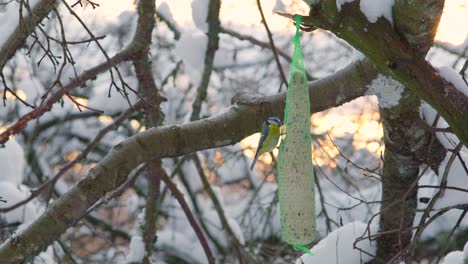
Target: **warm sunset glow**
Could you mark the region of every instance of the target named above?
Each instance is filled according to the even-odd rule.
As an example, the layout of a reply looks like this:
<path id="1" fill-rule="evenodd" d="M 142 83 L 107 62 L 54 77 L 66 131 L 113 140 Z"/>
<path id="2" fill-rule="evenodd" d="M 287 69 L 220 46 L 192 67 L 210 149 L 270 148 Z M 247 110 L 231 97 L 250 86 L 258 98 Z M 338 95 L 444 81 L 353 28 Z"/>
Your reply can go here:
<path id="1" fill-rule="evenodd" d="M 319 113 L 313 114 L 311 118 L 312 130 L 313 134 L 323 134 L 326 138 L 314 138 L 315 146 L 313 150 L 313 163 L 319 166 L 328 166 L 332 168 L 336 167 L 336 160 L 340 154 L 338 150 L 330 139 L 334 140 L 348 136 L 352 136 L 351 142 L 355 150 L 364 149 L 378 156 L 384 151 L 384 146 L 381 142 L 383 135 L 382 125 L 379 121 L 380 116 L 377 107 L 377 101 L 373 98 L 360 98 L 339 108 Z M 253 160 L 260 135 L 260 133 L 256 133 L 244 139 L 240 143 L 246 156 Z M 265 154 L 259 157 L 260 163 L 271 164 L 272 160 L 271 156 Z M 273 150 L 274 157 L 277 157 L 278 149 Z"/>
<path id="2" fill-rule="evenodd" d="M 464 0 L 446 0 L 445 3 L 443 14 L 441 19 L 436 37 L 436 39 L 441 41 L 448 42 L 455 45 L 459 45 L 463 43 L 468 36 L 468 1 Z"/>
<path id="3" fill-rule="evenodd" d="M 87 14 L 105 18 L 112 21 L 116 21 L 121 13 L 129 10 L 134 11 L 135 9 L 134 1 L 126 0 L 102 0 L 100 1 L 93 1 L 99 4 L 99 7 L 93 9 L 91 5 L 87 5 L 83 8 L 75 8 L 75 11 L 80 14 L 81 13 L 85 13 Z"/>
<path id="4" fill-rule="evenodd" d="M 87 106 L 88 102 L 88 99 L 80 97 L 73 96 L 69 96 L 74 100 L 69 99 L 71 98 L 66 97 L 66 99 L 70 101 L 70 102 L 73 106 L 73 108 L 77 109 L 81 109 L 84 107 L 82 106 Z"/>
<path id="5" fill-rule="evenodd" d="M 25 101 L 26 99 L 27 101 L 27 95 L 23 90 L 19 89 L 18 88 L 15 92 L 17 96 L 21 99 Z"/>
<path id="6" fill-rule="evenodd" d="M 1 90 L 3 91 L 0 91 L 0 97 L 3 97 L 3 93 L 7 93 L 6 94 L 5 96 L 7 100 L 16 100 L 15 94 L 14 96 L 11 92 L 5 90 Z M 25 100 L 27 99 L 27 94 L 21 89 L 17 89 L 14 91 L 16 95 L 16 97 L 17 95 L 20 99 Z"/>
<path id="7" fill-rule="evenodd" d="M 374 104 L 374 108 L 366 106 L 359 113 L 340 110 L 336 109 L 322 113 L 315 114 L 310 118 L 314 133 L 319 134 L 328 133 L 333 140 L 348 135 L 353 135 L 353 148 L 358 149 L 364 148 L 378 156 L 384 150 L 384 146 L 380 143 L 383 136 L 382 126 L 379 122 L 379 113 Z M 464 0 L 446 0 L 443 15 L 437 32 L 436 39 L 457 45 L 462 43 L 468 35 L 468 27 L 464 26 L 468 23 L 468 2 Z M 239 27 L 263 29 L 260 16 L 257 7 L 256 0 L 224 0 L 221 5 L 220 18 L 225 27 Z M 193 29 L 191 0 L 171 0 L 169 1 L 158 1 L 158 5 L 164 2 L 168 4 L 173 18 L 182 30 Z M 135 10 L 134 1 L 122 0 L 115 1 L 100 1 L 101 6 L 93 11 L 89 6 L 85 12 L 101 16 L 113 21 L 117 20 L 120 13 L 127 10 Z M 273 13 L 276 1 L 263 1 L 261 3 L 269 26 L 272 31 L 284 33 L 293 30 L 290 21 Z M 322 152 L 326 152 L 326 162 L 324 153 L 320 154 L 318 148 L 314 150 L 316 162 L 320 164 L 327 162 L 339 155 L 329 140 L 324 140 L 321 144 Z M 240 142 L 246 156 L 253 160 L 260 135 L 257 133 L 246 138 Z M 308 9 L 303 0 L 282 0 L 287 12 L 292 13 L 306 14 Z M 271 155 L 262 155 L 260 161 L 267 164 L 271 163 Z M 130 123 L 134 129 L 141 128 L 141 124 L 133 119 Z M 98 119 L 105 124 L 111 122 L 110 117 L 104 116 Z M 277 155 L 277 148 L 273 155 Z"/>
<path id="8" fill-rule="evenodd" d="M 366 145 L 368 146 L 366 146 L 369 151 L 376 153 L 381 150 L 382 147 L 384 146 L 377 142 L 371 142 Z"/>
<path id="9" fill-rule="evenodd" d="M 110 124 L 113 120 L 111 116 L 103 115 L 101 116 L 100 117 L 99 115 L 98 120 L 105 125 Z"/>
<path id="10" fill-rule="evenodd" d="M 436 38 L 438 40 L 458 45 L 462 44 L 468 36 L 468 19 L 466 15 L 468 12 L 468 2 L 465 0 L 446 0 L 443 14 L 439 26 Z M 261 19 L 256 4 L 256 0 L 224 0 L 221 5 L 220 16 L 223 25 L 227 27 L 240 27 L 262 29 Z M 100 6 L 94 10 L 89 6 L 77 12 L 104 18 L 111 21 L 117 21 L 121 13 L 125 11 L 135 11 L 134 1 L 122 0 L 118 0 L 108 1 L 99 1 Z M 168 4 L 173 18 L 182 29 L 194 28 L 192 17 L 191 0 L 167 0 L 157 2 L 158 6 L 165 1 Z M 276 1 L 267 1 L 263 0 L 262 5 L 266 19 L 271 30 L 275 32 L 283 32 L 286 30 L 293 30 L 292 23 L 286 19 L 273 13 L 275 7 Z M 302 0 L 282 0 L 286 10 L 281 10 L 294 14 L 307 14 L 307 5 Z"/>
<path id="11" fill-rule="evenodd" d="M 261 133 L 256 133 L 252 135 L 247 137 L 240 141 L 240 146 L 241 144 L 242 149 L 244 149 L 244 154 L 251 159 L 253 159 L 255 155 L 256 150 Z"/>
<path id="12" fill-rule="evenodd" d="M 65 159 L 66 161 L 70 161 L 76 159 L 80 153 L 81 152 L 75 151 L 74 151 L 70 152 L 70 153 L 66 155 Z"/>
<path id="13" fill-rule="evenodd" d="M 224 158 L 222 152 L 220 150 L 216 150 L 215 153 L 215 157 L 214 155 L 213 161 L 216 166 L 222 166 L 224 162 Z"/>
<path id="14" fill-rule="evenodd" d="M 260 22 L 261 18 L 257 7 L 256 0 L 223 0 L 221 4 L 220 17 L 222 24 L 228 27 L 230 26 L 263 27 Z M 192 24 L 192 17 L 191 0 L 171 0 L 169 1 L 162 1 L 158 3 L 166 2 L 169 6 L 173 17 L 179 26 L 190 27 Z M 291 22 L 273 13 L 277 1 L 261 1 L 263 11 L 266 19 L 271 30 L 274 31 L 284 30 Z M 295 0 L 283 0 L 285 7 L 293 6 L 281 11 L 286 11 L 292 13 L 307 14 L 307 6 L 303 1 Z"/>
<path id="15" fill-rule="evenodd" d="M 249 158 L 253 160 L 255 156 L 256 150 L 261 135 L 260 133 L 256 133 L 252 135 L 243 139 L 240 143 L 241 146 L 245 155 Z M 259 163 L 271 164 L 272 162 L 272 158 L 270 154 L 266 153 L 259 157 Z M 272 151 L 275 158 L 276 157 L 277 157 L 279 151 L 278 148 L 277 148 Z M 279 143 L 278 146 L 280 145 Z"/>
<path id="16" fill-rule="evenodd" d="M 140 129 L 141 128 L 143 130 L 145 130 L 141 123 L 138 121 L 134 119 L 133 118 L 130 122 L 131 127 L 136 130 Z"/>
<path id="17" fill-rule="evenodd" d="M 468 35 L 468 17 L 468 2 L 465 0 L 446 0 L 443 15 L 440 22 L 436 38 L 438 40 L 458 45 L 462 43 Z M 221 5 L 220 16 L 223 25 L 228 26 L 239 26 L 263 28 L 258 10 L 256 4 L 256 0 L 224 0 Z M 100 5 L 97 9 L 92 9 L 90 5 L 80 12 L 104 18 L 111 21 L 116 21 L 121 13 L 128 10 L 135 11 L 134 1 L 124 0 L 98 1 Z M 191 0 L 168 0 L 157 2 L 158 6 L 165 1 L 168 5 L 174 19 L 180 27 L 193 27 L 192 18 Z M 276 1 L 266 1 L 261 1 L 265 16 L 269 26 L 272 31 L 277 31 L 292 30 L 291 22 L 284 18 L 273 13 L 275 7 Z M 286 10 L 281 10 L 290 13 L 307 14 L 307 5 L 302 0 L 282 0 Z"/>

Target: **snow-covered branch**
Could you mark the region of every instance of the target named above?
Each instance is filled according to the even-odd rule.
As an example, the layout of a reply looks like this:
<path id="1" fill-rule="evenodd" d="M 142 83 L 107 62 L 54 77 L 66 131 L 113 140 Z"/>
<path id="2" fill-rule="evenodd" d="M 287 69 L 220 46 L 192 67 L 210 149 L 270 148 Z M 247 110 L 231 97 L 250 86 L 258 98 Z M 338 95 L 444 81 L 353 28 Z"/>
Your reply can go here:
<path id="1" fill-rule="evenodd" d="M 2 36 L 0 39 L 0 71 L 1 73 L 7 61 L 14 55 L 17 50 L 23 46 L 28 36 L 35 28 L 59 2 L 55 0 L 38 0 L 36 1 L 28 1 L 29 5 L 29 8 L 23 7 L 22 10 L 31 10 L 32 12 L 23 11 L 24 15 L 23 17 L 19 17 L 17 12 L 10 12 L 11 17 L 5 19 L 13 27 L 9 28 L 10 32 L 2 32 Z M 23 6 L 23 1 L 19 4 Z M 17 3 L 11 3 L 12 6 Z"/>
<path id="2" fill-rule="evenodd" d="M 14 262 L 35 254 L 58 238 L 63 232 L 83 218 L 88 209 L 97 201 L 107 193 L 115 189 L 125 181 L 130 172 L 140 164 L 153 159 L 179 156 L 200 150 L 230 145 L 257 131 L 261 123 L 266 117 L 274 115 L 281 116 L 284 112 L 285 92 L 278 95 L 260 98 L 250 97 L 243 94 L 233 98 L 233 105 L 218 115 L 205 119 L 176 126 L 168 126 L 150 129 L 140 133 L 119 144 L 82 179 L 50 206 L 48 211 L 29 226 L 12 237 L 0 246 L 0 258 Z M 371 63 L 366 60 L 354 62 L 331 76 L 310 83 L 311 107 L 311 112 L 317 112 L 340 105 L 363 95 L 367 89 L 366 84 L 376 77 L 377 73 Z"/>
<path id="3" fill-rule="evenodd" d="M 309 16 L 304 18 L 303 22 L 304 26 L 313 26 L 329 30 L 345 40 L 359 50 L 371 60 L 382 73 L 391 77 L 405 85 L 409 90 L 434 107 L 447 122 L 464 145 L 468 147 L 468 118 L 468 97 L 457 87 L 442 77 L 435 68 L 430 65 L 420 53 L 417 46 L 410 46 L 395 29 L 399 24 L 393 25 L 392 14 L 389 15 L 383 11 L 376 14 L 375 9 L 363 4 L 364 1 L 340 1 L 345 3 L 337 8 L 337 0 L 323 0 L 311 7 Z M 411 29 L 406 38 L 412 33 Z"/>

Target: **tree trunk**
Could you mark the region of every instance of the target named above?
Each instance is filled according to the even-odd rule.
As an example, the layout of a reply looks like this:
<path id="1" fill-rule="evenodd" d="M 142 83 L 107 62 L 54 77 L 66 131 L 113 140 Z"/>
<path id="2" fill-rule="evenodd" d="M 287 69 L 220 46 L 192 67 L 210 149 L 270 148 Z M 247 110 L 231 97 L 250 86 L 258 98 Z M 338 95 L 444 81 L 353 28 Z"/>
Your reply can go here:
<path id="1" fill-rule="evenodd" d="M 382 200 L 380 220 L 380 231 L 384 234 L 379 236 L 377 242 L 377 257 L 375 263 L 386 263 L 395 258 L 405 261 L 405 248 L 411 243 L 413 221 L 417 204 L 417 182 L 420 167 L 425 163 L 436 168 L 445 155 L 445 151 L 438 141 L 434 141 L 433 136 L 422 124 L 419 114 L 419 100 L 405 91 L 399 105 L 391 108 L 380 108 L 384 132 L 385 149 L 382 182 Z"/>

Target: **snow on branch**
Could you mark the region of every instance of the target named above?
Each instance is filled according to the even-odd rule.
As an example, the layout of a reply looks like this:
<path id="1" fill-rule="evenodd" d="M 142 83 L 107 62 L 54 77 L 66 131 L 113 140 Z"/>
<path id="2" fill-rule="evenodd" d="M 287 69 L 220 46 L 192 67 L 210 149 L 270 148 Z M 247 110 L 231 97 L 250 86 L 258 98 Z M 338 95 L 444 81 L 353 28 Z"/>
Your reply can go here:
<path id="1" fill-rule="evenodd" d="M 82 179 L 50 206 L 48 211 L 21 232 L 12 237 L 0 246 L 0 259 L 6 259 L 16 261 L 35 254 L 58 238 L 62 233 L 86 215 L 87 210 L 107 193 L 124 183 L 131 170 L 135 168 L 140 164 L 151 159 L 178 156 L 205 149 L 219 147 L 233 144 L 258 130 L 258 127 L 267 116 L 282 115 L 285 101 L 285 93 L 273 96 L 261 98 L 248 98 L 241 95 L 234 98 L 234 105 L 218 115 L 205 119 L 176 126 L 169 126 L 150 129 L 140 133 L 119 144 Z M 363 95 L 367 89 L 366 85 L 377 75 L 376 71 L 368 61 L 364 60 L 354 62 L 331 76 L 310 83 L 311 105 L 311 112 L 315 113 L 347 102 Z M 355 80 L 350 84 L 349 79 Z"/>

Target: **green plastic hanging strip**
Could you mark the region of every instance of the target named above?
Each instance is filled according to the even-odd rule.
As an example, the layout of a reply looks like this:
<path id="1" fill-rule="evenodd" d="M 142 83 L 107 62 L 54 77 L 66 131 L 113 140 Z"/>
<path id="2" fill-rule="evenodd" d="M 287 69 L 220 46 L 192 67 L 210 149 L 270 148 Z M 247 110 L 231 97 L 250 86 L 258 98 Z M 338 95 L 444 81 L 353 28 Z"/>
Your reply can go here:
<path id="1" fill-rule="evenodd" d="M 295 18 L 296 26 L 296 32 L 293 42 L 295 46 L 290 72 L 289 84 L 287 92 L 284 123 L 286 130 L 286 135 L 281 144 L 278 159 L 278 172 L 279 198 L 281 217 L 281 227 L 282 239 L 293 246 L 297 250 L 301 250 L 307 253 L 312 254 L 304 245 L 310 243 L 315 239 L 316 227 L 315 204 L 315 195 L 312 159 L 312 151 L 310 127 L 310 107 L 309 92 L 300 42 L 300 27 L 302 16 L 296 14 Z"/>

